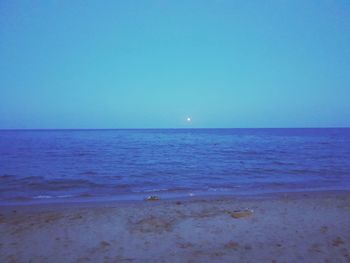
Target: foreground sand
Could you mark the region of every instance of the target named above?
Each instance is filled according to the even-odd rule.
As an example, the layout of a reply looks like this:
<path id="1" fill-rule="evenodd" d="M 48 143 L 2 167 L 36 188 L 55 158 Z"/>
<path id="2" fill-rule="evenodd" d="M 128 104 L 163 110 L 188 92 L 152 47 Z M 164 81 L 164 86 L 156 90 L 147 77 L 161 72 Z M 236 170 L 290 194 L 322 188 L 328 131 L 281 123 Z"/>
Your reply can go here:
<path id="1" fill-rule="evenodd" d="M 256 197 L 185 200 L 75 204 L 0 207 L 0 262 L 216 262 L 350 262 L 350 192 L 328 192 L 268 195 Z M 252 209 L 253 213 L 240 214 L 234 218 L 233 210 Z"/>

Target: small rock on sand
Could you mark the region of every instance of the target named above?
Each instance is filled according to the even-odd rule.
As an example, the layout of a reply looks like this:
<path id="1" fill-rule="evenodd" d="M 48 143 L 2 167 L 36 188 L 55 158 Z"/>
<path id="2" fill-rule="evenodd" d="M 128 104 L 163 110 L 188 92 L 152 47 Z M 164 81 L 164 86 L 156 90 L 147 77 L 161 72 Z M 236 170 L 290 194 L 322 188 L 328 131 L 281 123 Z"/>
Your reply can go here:
<path id="1" fill-rule="evenodd" d="M 239 243 L 233 241 L 229 241 L 231 242 L 226 243 L 224 247 L 228 249 L 237 249 L 239 247 Z"/>
<path id="2" fill-rule="evenodd" d="M 110 243 L 106 241 L 101 241 L 100 244 L 101 247 L 109 247 L 110 245 Z"/>
<path id="3" fill-rule="evenodd" d="M 237 218 L 236 219 L 249 217 L 253 215 L 253 210 L 249 209 L 245 209 L 241 210 L 236 210 L 232 212 L 229 212 L 229 213 L 233 218 Z"/>
<path id="4" fill-rule="evenodd" d="M 160 197 L 156 196 L 150 196 L 146 198 L 146 201 L 155 201 L 160 200 Z"/>
<path id="5" fill-rule="evenodd" d="M 334 246 L 338 246 L 344 244 L 344 241 L 339 237 L 337 237 L 337 238 L 333 240 L 332 245 Z"/>

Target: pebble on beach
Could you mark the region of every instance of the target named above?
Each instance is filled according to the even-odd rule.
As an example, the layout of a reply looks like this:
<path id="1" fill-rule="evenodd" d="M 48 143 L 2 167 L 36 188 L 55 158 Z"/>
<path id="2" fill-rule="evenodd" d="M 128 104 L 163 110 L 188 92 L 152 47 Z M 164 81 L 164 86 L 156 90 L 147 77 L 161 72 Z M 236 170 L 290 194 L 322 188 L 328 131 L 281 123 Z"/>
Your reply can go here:
<path id="1" fill-rule="evenodd" d="M 150 196 L 146 198 L 146 201 L 155 201 L 160 200 L 160 197 L 156 196 Z"/>
<path id="2" fill-rule="evenodd" d="M 229 212 L 229 213 L 233 218 L 237 218 L 236 219 L 249 217 L 253 215 L 253 210 L 249 209 L 245 209 L 241 210 L 236 210 L 232 212 Z"/>

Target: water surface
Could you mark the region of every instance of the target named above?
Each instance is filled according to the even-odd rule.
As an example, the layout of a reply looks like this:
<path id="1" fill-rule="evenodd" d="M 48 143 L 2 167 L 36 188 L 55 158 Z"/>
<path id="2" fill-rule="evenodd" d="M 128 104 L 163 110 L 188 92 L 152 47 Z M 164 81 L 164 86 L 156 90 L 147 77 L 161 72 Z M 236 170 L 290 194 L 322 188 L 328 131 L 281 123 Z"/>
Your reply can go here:
<path id="1" fill-rule="evenodd" d="M 137 130 L 0 130 L 0 201 L 4 202 L 48 199 L 53 200 L 63 199 L 70 200 L 81 198 L 142 198 L 150 194 L 156 194 L 166 196 L 228 193 L 233 194 L 247 194 L 257 192 L 267 192 L 330 189 L 350 189 L 350 129 L 141 129 Z"/>

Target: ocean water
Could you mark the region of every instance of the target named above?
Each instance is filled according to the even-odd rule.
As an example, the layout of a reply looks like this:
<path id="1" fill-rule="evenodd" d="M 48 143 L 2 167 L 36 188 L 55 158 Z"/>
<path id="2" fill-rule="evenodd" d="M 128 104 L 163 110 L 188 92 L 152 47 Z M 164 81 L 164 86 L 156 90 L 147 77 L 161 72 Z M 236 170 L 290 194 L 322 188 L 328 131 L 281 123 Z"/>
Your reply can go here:
<path id="1" fill-rule="evenodd" d="M 146 129 L 124 130 L 0 130 L 0 202 L 58 201 L 113 199 L 142 199 L 149 195 L 155 194 L 163 197 L 230 194 L 244 194 L 286 191 L 350 189 L 350 129 Z"/>

